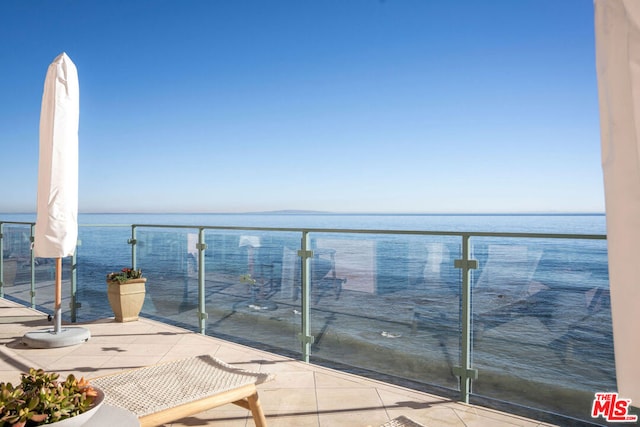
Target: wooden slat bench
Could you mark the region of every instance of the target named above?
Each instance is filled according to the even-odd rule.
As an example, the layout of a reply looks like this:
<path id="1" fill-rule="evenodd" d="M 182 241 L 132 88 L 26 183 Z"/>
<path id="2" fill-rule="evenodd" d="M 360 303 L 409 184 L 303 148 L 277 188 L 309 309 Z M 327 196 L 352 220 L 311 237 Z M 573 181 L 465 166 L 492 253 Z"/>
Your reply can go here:
<path id="1" fill-rule="evenodd" d="M 266 420 L 260 405 L 256 385 L 274 379 L 271 374 L 252 372 L 236 368 L 208 355 L 202 355 L 185 359 L 126 371 L 92 379 L 91 384 L 103 390 L 105 394 L 105 403 L 126 409 L 138 415 L 142 427 L 156 426 L 205 411 L 225 404 L 232 403 L 250 410 L 257 427 L 266 427 Z"/>

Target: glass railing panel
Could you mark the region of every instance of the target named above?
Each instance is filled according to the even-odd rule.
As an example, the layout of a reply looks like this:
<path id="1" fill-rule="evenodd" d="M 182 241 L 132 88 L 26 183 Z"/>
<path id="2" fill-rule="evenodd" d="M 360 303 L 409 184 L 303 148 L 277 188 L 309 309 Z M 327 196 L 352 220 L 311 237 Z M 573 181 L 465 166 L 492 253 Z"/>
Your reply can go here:
<path id="1" fill-rule="evenodd" d="M 300 309 L 301 301 L 297 293 L 299 280 L 294 274 L 299 272 L 300 259 L 297 254 L 301 233 L 279 232 L 206 230 L 206 280 L 207 334 L 223 337 L 252 346 L 295 356 L 300 355 L 301 347 L 297 335 L 300 331 Z"/>
<path id="2" fill-rule="evenodd" d="M 55 259 L 45 258 L 34 258 L 33 269 L 31 262 L 31 224 L 13 223 L 4 223 L 3 229 L 4 293 L 7 298 L 29 305 L 33 304 L 39 309 L 49 313 L 54 313 L 55 297 Z M 62 292 L 61 306 L 64 318 L 70 312 L 70 290 L 69 286 L 70 272 L 70 260 L 64 258 L 61 272 L 62 276 L 61 288 Z M 33 277 L 33 290 L 32 287 L 32 275 Z"/>
<path id="3" fill-rule="evenodd" d="M 615 390 L 615 382 L 606 240 L 520 236 L 475 236 L 471 232 L 472 258 L 478 261 L 478 269 L 471 270 L 472 308 L 472 367 L 478 371 L 478 379 L 472 382 L 472 399 L 499 400 L 583 419 L 589 412 L 594 392 Z M 457 391 L 459 379 L 451 374 L 461 363 L 461 270 L 454 267 L 454 261 L 461 258 L 462 235 L 442 236 L 436 234 L 325 230 L 311 232 L 310 334 L 316 338 L 310 352 L 312 361 L 412 386 L 431 385 Z M 300 250 L 302 231 L 204 228 L 204 291 L 207 334 L 294 357 L 301 357 L 302 290 Z M 199 228 L 195 226 L 157 226 L 137 226 L 137 264 L 149 281 L 142 315 L 194 330 L 199 330 Z M 78 300 L 77 320 L 84 321 L 113 316 L 106 293 L 105 274 L 131 265 L 131 226 L 80 226 L 77 256 Z M 31 280 L 30 225 L 3 223 L 4 292 L 8 298 L 30 305 Z M 37 307 L 53 313 L 55 260 L 36 259 L 34 271 Z M 69 320 L 71 257 L 63 260 L 63 320 Z"/>
<path id="4" fill-rule="evenodd" d="M 454 389 L 458 388 L 457 379 L 452 376 L 451 368 L 459 364 L 459 309 L 460 303 L 459 272 L 453 268 L 453 260 L 459 257 L 460 239 L 455 237 L 413 236 L 314 233 L 312 239 L 314 255 L 311 264 L 311 334 L 316 337 L 311 349 L 312 361 L 337 364 L 344 369 L 364 370 L 375 376 L 395 377 L 399 381 L 436 385 Z"/>
<path id="5" fill-rule="evenodd" d="M 56 260 L 53 258 L 35 258 L 35 303 L 38 309 L 51 314 L 55 313 L 55 291 Z M 70 303 L 71 299 L 70 284 L 71 258 L 63 258 L 61 266 L 61 307 L 62 319 L 66 321 L 70 320 L 70 312 L 71 308 Z"/>
<path id="6" fill-rule="evenodd" d="M 479 263 L 472 287 L 473 333 L 473 363 L 480 373 L 473 385 L 472 393 L 582 418 L 589 414 L 595 391 L 616 389 L 608 277 L 606 240 L 598 240 L 474 238 L 474 254 Z"/>
<path id="7" fill-rule="evenodd" d="M 412 313 L 413 351 L 412 357 L 418 359 L 422 358 L 423 371 L 419 378 L 421 382 L 438 385 L 453 389 L 459 389 L 458 378 L 452 375 L 452 368 L 460 365 L 461 303 L 460 270 L 454 267 L 454 260 L 461 258 L 461 238 L 456 236 L 423 236 L 410 238 L 409 263 L 409 289 L 405 291 L 409 302 L 414 304 Z"/>
<path id="8" fill-rule="evenodd" d="M 77 257 L 77 289 L 76 300 L 79 305 L 76 310 L 77 321 L 86 321 L 110 317 L 114 316 L 108 302 L 106 280 L 106 275 L 111 272 L 118 271 L 126 267 L 131 267 L 131 245 L 127 243 L 131 236 L 131 226 L 113 225 L 94 225 L 90 226 L 80 226 L 78 232 L 79 244 L 76 249 Z M 63 290 L 68 290 L 69 286 L 63 284 Z"/>
<path id="9" fill-rule="evenodd" d="M 3 261 L 4 285 L 3 289 L 5 296 L 20 302 L 26 305 L 30 305 L 31 279 L 31 254 L 30 250 L 31 244 L 30 238 L 31 232 L 31 226 L 19 224 L 3 224 L 3 251 L 2 255 Z"/>
<path id="10" fill-rule="evenodd" d="M 197 229 L 169 228 L 154 229 L 154 228 L 138 227 L 136 231 L 137 267 L 142 270 L 143 276 L 147 278 L 145 302 L 141 313 L 183 326 L 193 330 L 198 326 L 198 292 L 197 269 Z"/>

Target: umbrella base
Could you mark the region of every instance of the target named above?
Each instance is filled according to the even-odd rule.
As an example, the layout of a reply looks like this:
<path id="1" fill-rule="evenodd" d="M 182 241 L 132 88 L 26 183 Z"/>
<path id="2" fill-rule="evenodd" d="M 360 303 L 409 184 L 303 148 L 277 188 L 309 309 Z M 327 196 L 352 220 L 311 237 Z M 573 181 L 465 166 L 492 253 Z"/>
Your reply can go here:
<path id="1" fill-rule="evenodd" d="M 91 335 L 89 330 L 77 327 L 70 328 L 62 328 L 57 334 L 54 329 L 49 329 L 29 332 L 24 335 L 22 339 L 23 344 L 33 348 L 50 348 L 63 347 L 75 345 L 88 341 Z"/>

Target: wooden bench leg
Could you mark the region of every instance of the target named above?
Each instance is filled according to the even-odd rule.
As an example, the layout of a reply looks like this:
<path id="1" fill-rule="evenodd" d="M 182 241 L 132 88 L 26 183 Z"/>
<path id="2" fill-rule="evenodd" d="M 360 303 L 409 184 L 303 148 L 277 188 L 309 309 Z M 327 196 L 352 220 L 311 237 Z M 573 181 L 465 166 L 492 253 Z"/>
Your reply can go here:
<path id="1" fill-rule="evenodd" d="M 267 427 L 267 423 L 258 397 L 258 393 L 257 392 L 247 397 L 248 404 L 252 414 L 256 427 Z"/>

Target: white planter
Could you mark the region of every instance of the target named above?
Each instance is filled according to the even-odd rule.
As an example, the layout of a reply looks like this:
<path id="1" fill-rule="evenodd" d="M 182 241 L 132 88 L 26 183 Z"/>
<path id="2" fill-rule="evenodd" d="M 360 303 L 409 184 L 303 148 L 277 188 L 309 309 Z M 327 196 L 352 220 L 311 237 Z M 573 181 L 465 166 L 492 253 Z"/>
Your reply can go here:
<path id="1" fill-rule="evenodd" d="M 98 388 L 92 387 L 97 391 L 97 395 L 94 401 L 92 408 L 85 412 L 76 416 L 59 421 L 54 423 L 46 424 L 47 427 L 78 427 L 87 426 L 91 425 L 88 422 L 98 411 L 104 402 L 104 395 L 103 391 Z"/>

